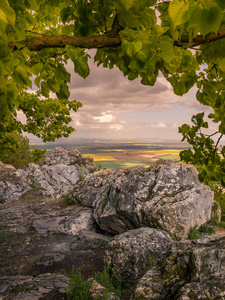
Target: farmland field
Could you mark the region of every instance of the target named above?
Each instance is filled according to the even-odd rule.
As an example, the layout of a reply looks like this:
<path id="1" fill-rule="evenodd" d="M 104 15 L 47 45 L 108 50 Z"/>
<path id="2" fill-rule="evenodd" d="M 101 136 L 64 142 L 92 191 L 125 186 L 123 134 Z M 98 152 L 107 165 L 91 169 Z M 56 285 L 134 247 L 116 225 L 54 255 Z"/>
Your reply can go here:
<path id="1" fill-rule="evenodd" d="M 180 144 L 149 144 L 145 143 L 141 144 L 131 143 L 98 143 L 76 144 L 71 142 L 67 143 L 56 143 L 38 144 L 34 144 L 35 147 L 40 148 L 46 148 L 48 154 L 52 153 L 53 149 L 57 146 L 62 146 L 68 150 L 74 149 L 78 149 L 84 157 L 92 157 L 97 167 L 112 169 L 122 168 L 127 167 L 132 167 L 138 165 L 142 165 L 146 167 L 150 166 L 151 164 L 159 159 L 170 159 L 174 161 L 180 161 L 179 154 L 180 151 L 187 148 L 186 145 Z"/>

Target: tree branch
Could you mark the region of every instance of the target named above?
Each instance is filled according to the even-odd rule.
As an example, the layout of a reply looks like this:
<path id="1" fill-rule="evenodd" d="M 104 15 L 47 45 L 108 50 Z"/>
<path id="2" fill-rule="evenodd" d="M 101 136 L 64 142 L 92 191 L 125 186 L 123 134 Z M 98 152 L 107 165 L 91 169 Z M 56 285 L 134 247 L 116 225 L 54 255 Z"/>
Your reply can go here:
<path id="1" fill-rule="evenodd" d="M 66 45 L 70 45 L 76 47 L 84 48 L 89 49 L 97 48 L 118 47 L 121 45 L 121 39 L 119 33 L 123 28 L 119 23 L 118 17 L 116 14 L 112 28 L 112 29 L 108 31 L 101 35 L 79 37 L 60 35 L 62 36 L 50 36 L 42 35 L 42 36 L 26 40 L 20 41 L 18 43 L 26 45 L 27 48 L 32 51 L 39 51 L 44 48 L 65 48 Z M 213 33 L 210 33 L 205 36 L 201 35 L 197 35 L 193 40 L 193 43 L 186 48 L 191 48 L 198 45 L 213 42 L 225 38 L 225 29 L 217 34 Z M 185 44 L 189 44 L 189 35 L 182 35 L 179 41 L 174 41 L 174 46 L 182 47 Z M 16 48 L 14 44 L 10 43 L 7 45 L 14 50 Z"/>
<path id="2" fill-rule="evenodd" d="M 193 42 L 191 46 L 189 47 L 197 46 L 201 44 L 204 44 L 212 42 L 225 38 L 225 30 L 221 30 L 223 31 L 218 32 L 218 34 L 214 33 L 210 33 L 205 36 L 201 35 L 197 35 L 194 39 L 193 37 Z M 189 44 L 189 35 L 182 35 L 180 40 L 179 41 L 175 41 L 174 44 L 176 46 L 181 47 L 185 44 Z"/>

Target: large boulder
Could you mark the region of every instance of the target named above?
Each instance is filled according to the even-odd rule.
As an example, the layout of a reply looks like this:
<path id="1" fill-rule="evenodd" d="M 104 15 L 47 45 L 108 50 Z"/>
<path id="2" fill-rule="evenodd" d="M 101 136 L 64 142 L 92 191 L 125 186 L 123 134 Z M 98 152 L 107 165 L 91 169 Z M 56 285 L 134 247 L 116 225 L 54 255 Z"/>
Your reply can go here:
<path id="1" fill-rule="evenodd" d="M 52 154 L 44 158 L 42 162 L 41 161 L 42 166 L 37 165 L 32 163 L 25 169 L 28 182 L 29 183 L 34 186 L 39 186 L 42 190 L 43 195 L 49 195 L 53 197 L 59 197 L 64 194 L 67 194 L 76 184 L 79 180 L 83 180 L 88 173 L 94 171 L 96 167 L 93 163 L 92 159 L 82 157 L 78 150 L 72 150 L 68 151 L 60 146 L 55 148 Z"/>
<path id="2" fill-rule="evenodd" d="M 156 265 L 148 270 L 138 282 L 135 292 L 135 299 L 147 299 L 177 299 L 181 300 L 196 299 L 224 299 L 225 291 L 225 238 L 224 237 L 217 237 L 205 238 L 192 242 L 174 242 L 164 258 Z"/>
<path id="3" fill-rule="evenodd" d="M 170 247 L 172 240 L 168 233 L 164 231 L 156 229 L 150 228 L 138 228 L 118 235 L 110 242 L 105 253 L 105 261 L 112 269 L 116 271 L 117 275 L 124 281 L 131 281 L 135 280 L 139 276 L 140 272 L 147 268 L 156 264 L 159 258 L 161 259 L 167 252 Z"/>
<path id="4" fill-rule="evenodd" d="M 139 166 L 132 168 L 119 169 L 115 171 L 108 171 L 96 172 L 87 176 L 84 181 L 76 186 L 73 195 L 74 201 L 79 202 L 83 205 L 89 206 L 94 208 L 94 217 L 99 226 L 104 230 L 111 233 L 116 234 L 140 227 L 151 227 L 160 228 L 169 232 L 177 234 L 183 237 L 187 237 L 190 228 L 204 224 L 210 219 L 213 200 L 213 194 L 210 188 L 199 182 L 197 170 L 194 166 L 183 164 L 179 164 L 169 160 L 161 160 L 146 168 Z"/>
<path id="5" fill-rule="evenodd" d="M 0 161 L 0 203 L 6 202 L 5 203 L 17 200 L 30 189 L 38 187 L 41 191 L 43 195 L 57 198 L 64 194 L 67 194 L 76 184 L 79 180 L 83 180 L 85 176 L 96 169 L 92 159 L 83 157 L 77 150 L 66 151 L 62 146 L 55 148 L 52 154 L 48 156 L 41 161 L 41 165 L 30 163 L 25 170 L 17 170 L 12 166 L 4 164 Z"/>
<path id="6" fill-rule="evenodd" d="M 0 163 L 0 204 L 9 202 L 17 200 L 25 193 L 32 188 L 27 184 L 26 179 L 26 175 L 24 171 L 22 170 L 16 170 L 13 166 L 5 164 L 1 162 Z"/>

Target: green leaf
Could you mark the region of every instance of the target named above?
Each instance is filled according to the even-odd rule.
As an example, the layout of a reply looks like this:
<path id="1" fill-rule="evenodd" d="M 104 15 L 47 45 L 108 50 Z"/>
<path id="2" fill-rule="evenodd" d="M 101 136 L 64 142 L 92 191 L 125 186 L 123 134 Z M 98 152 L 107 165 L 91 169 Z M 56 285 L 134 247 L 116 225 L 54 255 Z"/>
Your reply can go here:
<path id="1" fill-rule="evenodd" d="M 31 87 L 32 85 L 32 84 L 27 75 L 27 73 L 24 68 L 20 67 L 22 66 L 17 66 L 15 69 L 13 76 L 14 80 L 19 84 L 26 85 Z"/>
<path id="2" fill-rule="evenodd" d="M 4 22 L 8 22 L 7 21 L 6 15 L 1 8 L 0 9 L 0 19 L 4 21 Z"/>
<path id="3" fill-rule="evenodd" d="M 188 21 L 188 4 L 183 0 L 173 0 L 170 4 L 168 9 L 168 13 L 172 23 L 174 27 L 177 27 L 184 24 Z"/>
<path id="4" fill-rule="evenodd" d="M 207 9 L 203 9 L 202 11 L 200 25 L 200 32 L 204 35 L 208 34 L 210 32 L 218 33 L 217 32 L 220 26 L 223 15 L 221 10 L 216 6 L 214 6 Z"/>
<path id="5" fill-rule="evenodd" d="M 170 63 L 171 61 L 174 57 L 173 41 L 168 37 L 162 37 L 159 43 L 159 47 L 161 51 L 160 54 L 160 55 L 165 62 Z"/>
<path id="6" fill-rule="evenodd" d="M 11 8 L 7 0 L 1 0 L 0 3 L 0 17 L 1 15 L 4 19 L 6 18 L 8 22 L 12 25 L 14 25 L 16 17 L 15 11 Z M 1 20 L 1 16 L 0 18 Z"/>
<path id="7" fill-rule="evenodd" d="M 183 81 L 179 81 L 175 83 L 174 88 L 174 92 L 176 95 L 180 95 L 181 97 L 185 92 L 186 94 L 186 90 L 185 83 Z"/>
<path id="8" fill-rule="evenodd" d="M 81 56 L 79 59 L 75 60 L 74 64 L 74 68 L 75 72 L 79 74 L 81 77 L 85 78 L 89 75 L 90 71 L 87 61 L 88 61 L 88 58 L 85 56 Z"/>
<path id="9" fill-rule="evenodd" d="M 124 28 L 128 27 L 133 26 L 131 27 L 136 27 L 141 25 L 141 21 L 139 20 L 138 16 L 129 11 L 130 12 L 125 12 L 120 15 L 119 14 L 119 18 L 121 26 L 126 27 Z"/>
<path id="10" fill-rule="evenodd" d="M 191 0 L 189 3 L 188 9 L 188 13 L 189 23 L 188 28 L 191 28 L 196 26 L 200 26 L 200 22 L 202 11 L 203 10 L 199 7 L 198 2 L 194 1 L 196 0 Z"/>
<path id="11" fill-rule="evenodd" d="M 73 8 L 70 6 L 67 7 L 62 9 L 60 13 L 60 16 L 63 23 L 68 22 L 66 21 L 70 20 L 73 15 Z"/>
<path id="12" fill-rule="evenodd" d="M 49 96 L 49 92 L 50 90 L 48 84 L 46 82 L 42 81 L 41 84 L 41 93 L 44 97 L 48 98 Z"/>
<path id="13" fill-rule="evenodd" d="M 135 2 L 135 0 L 120 0 L 122 4 L 127 10 L 131 7 L 132 7 Z"/>
<path id="14" fill-rule="evenodd" d="M 225 1 L 223 0 L 216 0 L 217 5 L 219 5 L 219 6 L 223 11 L 225 8 Z"/>
<path id="15" fill-rule="evenodd" d="M 223 59 L 219 60 L 218 66 L 221 71 L 224 72 L 225 72 L 225 58 L 221 58 Z"/>
<path id="16" fill-rule="evenodd" d="M 56 93 L 57 92 L 58 92 L 60 88 L 57 82 L 58 81 L 52 80 L 54 79 L 49 79 L 47 82 L 51 90 Z"/>
<path id="17" fill-rule="evenodd" d="M 142 43 L 141 41 L 131 42 L 130 42 L 126 40 L 125 39 L 122 43 L 122 47 L 123 47 L 127 54 L 128 55 L 131 57 L 135 55 L 137 53 L 142 49 Z"/>
<path id="18" fill-rule="evenodd" d="M 43 64 L 42 63 L 38 63 L 34 65 L 33 65 L 31 69 L 32 73 L 36 75 L 40 75 L 39 74 L 41 71 L 43 67 Z"/>

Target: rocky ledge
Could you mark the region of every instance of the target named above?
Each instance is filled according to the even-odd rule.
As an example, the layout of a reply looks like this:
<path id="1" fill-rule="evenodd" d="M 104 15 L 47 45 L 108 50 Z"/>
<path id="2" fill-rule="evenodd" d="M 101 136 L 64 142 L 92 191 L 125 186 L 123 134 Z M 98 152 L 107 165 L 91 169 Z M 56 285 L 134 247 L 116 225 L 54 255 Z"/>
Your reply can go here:
<path id="1" fill-rule="evenodd" d="M 177 299 L 181 300 L 194 299 L 225 299 L 225 233 L 217 234 L 192 241 L 187 239 L 187 234 L 192 227 L 202 225 L 210 219 L 213 197 L 210 189 L 199 182 L 196 169 L 192 166 L 166 161 L 158 161 L 149 168 L 137 167 L 112 171 L 108 170 L 90 173 L 90 170 L 81 158 L 86 173 L 78 180 L 71 174 L 67 181 L 68 173 L 62 168 L 61 174 L 56 171 L 59 165 L 74 166 L 74 155 L 63 149 L 58 149 L 40 166 L 32 165 L 26 170 L 15 170 L 12 166 L 0 164 L 0 190 L 3 198 L 8 199 L 0 208 L 0 299 L 5 300 L 68 299 L 67 291 L 69 283 L 68 275 L 73 265 L 75 269 L 82 268 L 81 272 L 86 277 L 93 277 L 96 271 L 102 271 L 104 264 L 122 280 L 122 293 L 120 298 L 92 279 L 89 294 L 89 299 L 160 299 Z M 55 176 L 68 187 L 67 203 L 74 205 L 65 204 L 65 196 L 60 196 L 63 188 L 50 184 L 48 166 L 54 169 L 51 178 Z M 40 183 L 36 186 L 32 186 L 26 181 L 35 179 Z M 51 193 L 45 192 L 44 183 L 51 185 Z M 178 236 L 183 239 L 177 242 L 171 238 Z M 33 177 L 27 179 L 28 171 Z M 10 192 L 12 186 L 12 194 L 17 197 L 11 197 Z M 81 166 L 77 163 L 78 171 Z"/>

